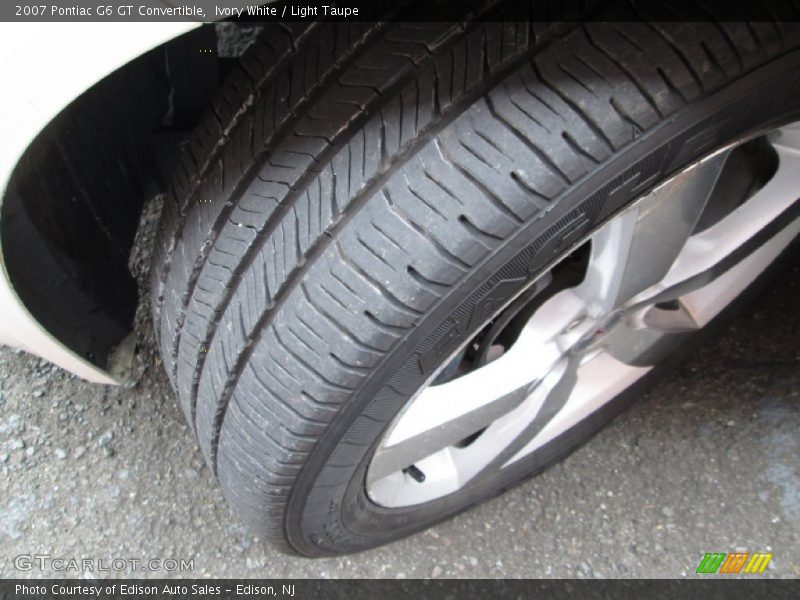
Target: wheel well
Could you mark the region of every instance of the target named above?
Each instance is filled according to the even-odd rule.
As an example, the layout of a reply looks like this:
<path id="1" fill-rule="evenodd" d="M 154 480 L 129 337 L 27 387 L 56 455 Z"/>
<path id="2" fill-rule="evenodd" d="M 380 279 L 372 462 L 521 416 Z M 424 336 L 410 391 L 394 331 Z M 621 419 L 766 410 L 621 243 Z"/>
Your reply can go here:
<path id="1" fill-rule="evenodd" d="M 182 144 L 208 106 L 231 59 L 216 51 L 216 61 L 200 55 L 199 48 L 223 48 L 217 37 L 226 28 L 208 24 L 176 38 L 131 61 L 84 92 L 43 129 L 23 155 L 12 174 L 0 211 L 0 236 L 5 267 L 14 290 L 34 318 L 65 346 L 104 370 L 110 353 L 131 331 L 140 294 L 127 263 L 145 201 L 166 190 Z"/>

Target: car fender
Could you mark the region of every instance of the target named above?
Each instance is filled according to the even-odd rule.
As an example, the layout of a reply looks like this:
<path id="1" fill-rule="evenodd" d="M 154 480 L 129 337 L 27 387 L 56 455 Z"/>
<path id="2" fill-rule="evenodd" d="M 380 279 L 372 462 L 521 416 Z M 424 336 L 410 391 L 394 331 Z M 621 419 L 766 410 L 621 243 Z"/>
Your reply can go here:
<path id="1" fill-rule="evenodd" d="M 147 51 L 199 25 L 188 22 L 144 23 L 0 23 L 0 47 L 4 55 L 13 59 L 0 61 L 0 80 L 3 84 L 0 94 L 0 175 L 1 205 L 14 169 L 24 152 L 41 130 L 73 100 L 106 75 Z M 112 376 L 70 350 L 36 321 L 18 297 L 10 281 L 0 244 L 0 343 L 30 352 L 92 382 L 112 384 L 117 382 Z"/>

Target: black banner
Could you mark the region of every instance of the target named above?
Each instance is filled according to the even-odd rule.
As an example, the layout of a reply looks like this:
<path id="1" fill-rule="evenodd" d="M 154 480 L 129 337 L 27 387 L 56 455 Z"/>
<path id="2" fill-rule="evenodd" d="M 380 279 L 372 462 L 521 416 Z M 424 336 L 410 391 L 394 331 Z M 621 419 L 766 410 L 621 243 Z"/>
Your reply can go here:
<path id="1" fill-rule="evenodd" d="M 734 580 L 718 578 L 702 580 L 389 580 L 108 580 L 0 580 L 0 599 L 26 600 L 37 598 L 57 598 L 61 600 L 106 600 L 122 598 L 153 600 L 166 598 L 233 599 L 327 600 L 332 599 L 352 600 L 360 598 L 403 599 L 449 598 L 461 600 L 492 598 L 596 599 L 647 600 L 670 599 L 782 599 L 797 598 L 800 591 L 800 580 Z"/>
<path id="2" fill-rule="evenodd" d="M 281 22 L 327 20 L 370 21 L 383 20 L 390 11 L 407 21 L 452 20 L 454 14 L 463 15 L 473 0 L 464 0 L 451 2 L 435 0 L 324 0 L 318 3 L 312 0 L 238 1 L 212 0 L 71 0 L 55 2 L 51 0 L 13 0 L 0 3 L 0 22 L 212 22 L 224 20 L 238 21 Z M 651 21 L 704 20 L 711 14 L 723 21 L 795 20 L 791 3 L 784 0 L 763 0 L 759 2 L 740 0 L 708 0 L 702 3 L 691 0 L 634 0 L 629 3 L 614 3 L 603 0 L 511 0 L 498 3 L 498 9 L 479 16 L 482 20 L 503 19 L 514 16 L 526 20 L 613 20 L 620 21 L 646 19 Z M 407 5 L 410 10 L 390 10 Z"/>

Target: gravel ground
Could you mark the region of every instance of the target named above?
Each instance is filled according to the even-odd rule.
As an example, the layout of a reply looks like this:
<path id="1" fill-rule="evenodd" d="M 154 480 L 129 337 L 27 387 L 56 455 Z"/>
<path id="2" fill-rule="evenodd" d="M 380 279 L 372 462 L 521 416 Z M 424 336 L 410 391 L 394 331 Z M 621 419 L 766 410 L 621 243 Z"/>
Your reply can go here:
<path id="1" fill-rule="evenodd" d="M 767 576 L 800 577 L 800 311 L 800 269 L 794 268 L 760 303 L 670 377 L 581 449 L 539 477 L 455 519 L 388 547 L 344 558 L 309 560 L 285 556 L 272 550 L 248 532 L 232 517 L 175 404 L 160 363 L 154 356 L 145 309 L 140 316 L 140 380 L 130 389 L 90 385 L 35 357 L 2 347 L 0 356 L 0 577 L 61 575 L 92 577 L 90 572 L 16 571 L 14 556 L 41 553 L 64 558 L 193 559 L 195 577 L 690 577 L 704 552 L 741 550 L 774 552 Z M 138 571 L 124 573 L 140 576 L 180 576 L 178 572 Z M 145 256 L 134 259 L 134 269 L 147 261 Z"/>

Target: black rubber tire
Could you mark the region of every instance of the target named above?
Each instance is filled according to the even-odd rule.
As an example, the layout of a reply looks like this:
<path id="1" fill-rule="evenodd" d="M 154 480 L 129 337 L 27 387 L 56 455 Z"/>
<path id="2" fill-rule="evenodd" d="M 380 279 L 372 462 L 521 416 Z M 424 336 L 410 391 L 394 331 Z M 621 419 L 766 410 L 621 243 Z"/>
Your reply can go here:
<path id="1" fill-rule="evenodd" d="M 401 510 L 376 507 L 364 494 L 364 471 L 374 445 L 388 422 L 453 349 L 481 328 L 497 307 L 615 212 L 677 170 L 737 136 L 798 117 L 800 101 L 800 36 L 796 26 L 782 23 L 566 23 L 544 27 L 508 19 L 526 18 L 502 6 L 476 20 L 481 11 L 466 13 L 460 23 L 318 23 L 293 29 L 269 26 L 234 74 L 190 147 L 162 217 L 154 267 L 153 302 L 163 361 L 186 416 L 231 505 L 259 534 L 288 551 L 315 556 L 363 550 L 415 532 L 500 492 L 539 468 L 556 454 L 538 453 L 482 483 L 428 504 Z M 572 447 L 589 433 L 585 426 L 557 439 L 558 447 Z"/>

